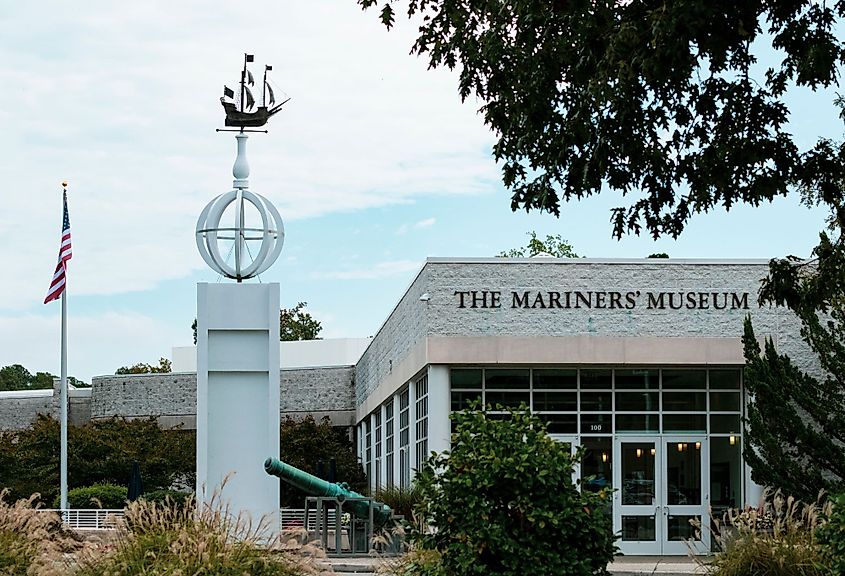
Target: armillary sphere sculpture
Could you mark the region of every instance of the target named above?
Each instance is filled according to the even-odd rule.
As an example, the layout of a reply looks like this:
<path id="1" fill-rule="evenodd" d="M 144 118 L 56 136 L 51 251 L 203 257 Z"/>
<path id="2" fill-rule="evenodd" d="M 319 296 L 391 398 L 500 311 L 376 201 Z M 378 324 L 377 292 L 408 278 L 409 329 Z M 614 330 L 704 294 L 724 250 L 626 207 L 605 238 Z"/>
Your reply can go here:
<path id="1" fill-rule="evenodd" d="M 279 110 L 287 100 L 273 107 L 275 96 L 267 81 L 267 72 L 273 67 L 265 66 L 263 97 L 262 105 L 254 112 L 248 111 L 256 104 L 248 87 L 255 82 L 246 65 L 254 60 L 252 55 L 245 54 L 243 70 L 241 76 L 240 103 L 233 103 L 234 91 L 224 86 L 224 96 L 221 100 L 226 114 L 226 126 L 240 126 L 233 130 L 217 130 L 237 132 L 237 157 L 233 167 L 233 189 L 214 198 L 202 211 L 197 222 L 196 231 L 197 247 L 203 259 L 213 270 L 226 277 L 240 281 L 259 275 L 268 269 L 278 258 L 284 242 L 284 229 L 282 219 L 273 204 L 259 194 L 249 191 L 248 179 L 250 170 L 246 155 L 247 132 L 259 131 L 244 128 L 265 125 L 270 116 Z M 221 241 L 231 243 L 225 256 L 221 251 Z M 268 91 L 270 96 L 270 106 L 265 105 Z M 228 224 L 222 223 L 226 214 L 230 219 Z M 250 249 L 250 243 L 258 243 L 254 250 Z M 247 223 L 248 216 L 252 216 L 254 223 Z"/>

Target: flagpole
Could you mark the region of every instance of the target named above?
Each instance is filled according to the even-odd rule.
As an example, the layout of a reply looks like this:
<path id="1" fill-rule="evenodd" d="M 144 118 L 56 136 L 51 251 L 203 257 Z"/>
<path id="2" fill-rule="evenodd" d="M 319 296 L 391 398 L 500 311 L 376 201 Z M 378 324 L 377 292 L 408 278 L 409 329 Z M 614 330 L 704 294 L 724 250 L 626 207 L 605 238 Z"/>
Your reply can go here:
<path id="1" fill-rule="evenodd" d="M 63 518 L 68 507 L 67 496 L 67 427 L 68 405 L 67 366 L 67 286 L 66 284 L 61 296 L 61 345 L 60 390 L 60 506 Z"/>

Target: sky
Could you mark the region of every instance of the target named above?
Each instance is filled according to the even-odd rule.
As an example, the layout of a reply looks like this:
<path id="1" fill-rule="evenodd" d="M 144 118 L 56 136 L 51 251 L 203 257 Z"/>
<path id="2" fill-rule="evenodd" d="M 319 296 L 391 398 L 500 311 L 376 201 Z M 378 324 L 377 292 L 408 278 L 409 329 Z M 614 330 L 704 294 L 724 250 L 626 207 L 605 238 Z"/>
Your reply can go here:
<path id="1" fill-rule="evenodd" d="M 74 254 L 68 273 L 68 373 L 89 382 L 92 376 L 113 373 L 118 367 L 170 357 L 172 346 L 191 345 L 197 283 L 221 281 L 199 256 L 194 239 L 196 220 L 205 203 L 231 189 L 235 144 L 233 134 L 214 132 L 223 125 L 222 85 L 237 86 L 244 52 L 255 54 L 255 72 L 270 63 L 274 85 L 292 98 L 268 124 L 269 134 L 254 134 L 249 138 L 250 189 L 273 201 L 285 222 L 286 239 L 280 258 L 260 280 L 280 283 L 282 307 L 302 301 L 323 327 L 323 338 L 373 336 L 428 257 L 486 257 L 526 243 L 528 231 L 562 235 L 581 256 L 636 259 L 658 251 L 685 258 L 768 258 L 792 254 L 807 256 L 817 240 L 825 213 L 804 208 L 792 197 L 758 208 L 742 207 L 695 216 L 679 240 L 642 237 L 611 238 L 610 209 L 620 203 L 618 196 L 606 195 L 563 206 L 561 216 L 513 211 L 490 150 L 496 138 L 484 125 L 475 100 L 460 102 L 455 73 L 428 69 L 425 61 L 409 54 L 416 26 L 404 20 L 387 33 L 374 11 L 363 13 L 353 0 L 123 2 L 46 0 L 39 2 L 5 2 L 0 8 L 0 172 L 4 186 L 0 225 L 0 366 L 18 363 L 32 371 L 59 373 L 60 304 L 42 305 L 55 265 L 61 225 L 61 182 L 67 179 Z M 821 135 L 841 137 L 829 94 L 792 91 L 792 128 L 804 145 Z"/>

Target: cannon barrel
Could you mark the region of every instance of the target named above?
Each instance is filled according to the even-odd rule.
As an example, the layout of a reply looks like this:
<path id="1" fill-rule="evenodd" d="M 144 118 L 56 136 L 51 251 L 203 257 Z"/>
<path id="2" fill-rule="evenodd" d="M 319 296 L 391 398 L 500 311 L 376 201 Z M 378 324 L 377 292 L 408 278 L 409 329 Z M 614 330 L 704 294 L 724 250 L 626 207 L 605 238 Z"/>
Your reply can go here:
<path id="1" fill-rule="evenodd" d="M 365 498 L 364 496 L 337 483 L 328 482 L 277 459 L 272 457 L 266 459 L 264 465 L 265 470 L 268 474 L 279 477 L 287 483 L 301 490 L 310 496 L 337 498 L 341 502 L 350 498 Z M 389 521 L 393 514 L 392 508 L 382 503 L 373 502 L 373 522 L 380 527 Z M 344 506 L 355 516 L 362 519 L 369 519 L 370 507 L 366 501 L 360 501 L 345 502 Z"/>

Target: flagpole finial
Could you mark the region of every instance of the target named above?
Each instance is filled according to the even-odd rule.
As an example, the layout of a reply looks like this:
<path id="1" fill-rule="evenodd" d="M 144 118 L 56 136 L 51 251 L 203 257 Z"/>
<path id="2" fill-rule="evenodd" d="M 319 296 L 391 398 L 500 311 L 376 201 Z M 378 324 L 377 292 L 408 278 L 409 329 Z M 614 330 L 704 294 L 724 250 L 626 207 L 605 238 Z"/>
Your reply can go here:
<path id="1" fill-rule="evenodd" d="M 62 186 L 65 190 L 68 186 L 68 182 L 66 181 L 62 181 Z"/>

